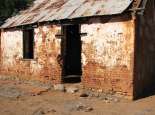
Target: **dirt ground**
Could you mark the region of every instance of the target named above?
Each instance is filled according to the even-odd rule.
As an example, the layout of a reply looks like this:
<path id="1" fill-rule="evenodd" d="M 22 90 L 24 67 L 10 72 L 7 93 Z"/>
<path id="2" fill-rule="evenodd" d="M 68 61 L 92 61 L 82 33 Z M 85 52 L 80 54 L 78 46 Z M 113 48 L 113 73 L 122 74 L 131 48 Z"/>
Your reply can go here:
<path id="1" fill-rule="evenodd" d="M 130 101 L 118 99 L 114 99 L 113 101 L 108 101 L 104 99 L 102 99 L 96 96 L 96 97 L 91 96 L 80 97 L 80 92 L 72 93 L 74 94 L 59 91 L 49 90 L 49 86 L 40 86 L 40 87 L 23 83 L 10 81 L 0 81 L 0 115 L 155 115 L 155 96 L 152 96 L 137 100 L 138 101 Z"/>

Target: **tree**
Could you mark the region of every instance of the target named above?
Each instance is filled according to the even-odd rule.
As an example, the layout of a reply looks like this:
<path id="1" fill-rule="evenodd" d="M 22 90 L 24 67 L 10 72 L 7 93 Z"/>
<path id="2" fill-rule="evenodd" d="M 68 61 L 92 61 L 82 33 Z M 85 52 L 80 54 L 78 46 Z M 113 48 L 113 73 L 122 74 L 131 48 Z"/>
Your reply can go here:
<path id="1" fill-rule="evenodd" d="M 31 3 L 33 0 L 0 0 L 0 24 L 2 24 L 4 20 L 12 16 L 17 14 L 20 10 L 27 8 Z"/>

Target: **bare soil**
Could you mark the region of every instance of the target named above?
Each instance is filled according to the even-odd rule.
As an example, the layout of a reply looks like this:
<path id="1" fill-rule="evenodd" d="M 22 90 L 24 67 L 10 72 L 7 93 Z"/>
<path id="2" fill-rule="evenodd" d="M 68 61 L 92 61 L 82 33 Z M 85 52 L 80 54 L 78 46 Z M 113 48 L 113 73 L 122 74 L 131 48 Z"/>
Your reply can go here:
<path id="1" fill-rule="evenodd" d="M 100 98 L 94 97 L 80 97 L 80 92 L 72 93 L 74 94 L 62 92 L 59 91 L 49 90 L 49 88 L 41 86 L 40 87 L 23 83 L 10 81 L 0 81 L 0 115 L 155 115 L 155 96 L 151 96 L 135 101 L 122 100 L 110 102 L 104 100 Z"/>

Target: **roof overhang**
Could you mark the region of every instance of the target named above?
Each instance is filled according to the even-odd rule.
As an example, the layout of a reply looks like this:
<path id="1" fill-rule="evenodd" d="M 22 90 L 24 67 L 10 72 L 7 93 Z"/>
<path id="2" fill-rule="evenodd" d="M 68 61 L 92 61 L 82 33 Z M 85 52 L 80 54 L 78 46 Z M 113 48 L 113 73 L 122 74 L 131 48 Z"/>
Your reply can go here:
<path id="1" fill-rule="evenodd" d="M 67 19 L 71 19 L 87 17 L 98 16 L 110 16 L 123 13 L 131 4 L 134 1 L 132 0 L 38 0 L 34 1 L 33 5 L 26 10 L 19 13 L 20 14 L 8 19 L 1 27 L 2 28 L 8 28 L 31 24 L 37 23 L 51 21 L 49 22 Z"/>

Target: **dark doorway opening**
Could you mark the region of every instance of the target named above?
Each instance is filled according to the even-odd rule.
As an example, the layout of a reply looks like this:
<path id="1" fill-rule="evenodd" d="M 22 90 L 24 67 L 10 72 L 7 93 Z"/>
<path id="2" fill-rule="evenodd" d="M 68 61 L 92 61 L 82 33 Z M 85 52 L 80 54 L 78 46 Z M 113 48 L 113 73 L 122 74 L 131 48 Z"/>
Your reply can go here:
<path id="1" fill-rule="evenodd" d="M 62 70 L 63 81 L 69 83 L 80 82 L 81 80 L 82 71 L 81 64 L 81 45 L 80 30 L 80 26 L 78 25 L 64 25 L 66 26 L 62 26 L 63 37 L 64 35 L 62 42 L 62 47 L 63 63 L 63 72 Z"/>
<path id="2" fill-rule="evenodd" d="M 23 30 L 23 59 L 33 59 L 34 57 L 34 29 L 27 29 Z"/>

